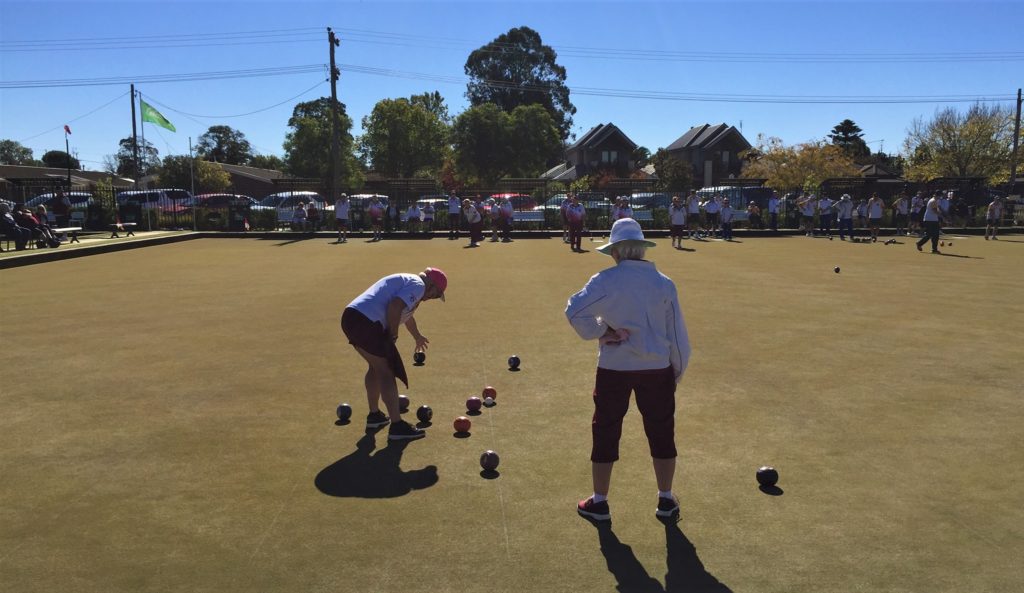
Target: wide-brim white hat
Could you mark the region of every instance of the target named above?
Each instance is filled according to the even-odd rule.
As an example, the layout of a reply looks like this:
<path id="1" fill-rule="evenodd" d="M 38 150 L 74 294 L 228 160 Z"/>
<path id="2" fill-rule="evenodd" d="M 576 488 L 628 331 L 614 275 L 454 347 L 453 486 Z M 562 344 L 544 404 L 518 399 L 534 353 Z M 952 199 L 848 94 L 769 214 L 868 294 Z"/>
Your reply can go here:
<path id="1" fill-rule="evenodd" d="M 642 243 L 647 247 L 656 247 L 655 243 L 645 239 L 640 224 L 635 220 L 631 218 L 623 218 L 616 221 L 612 226 L 608 243 L 598 247 L 597 250 L 602 253 L 610 255 L 610 248 L 616 244 L 628 241 L 637 241 Z"/>

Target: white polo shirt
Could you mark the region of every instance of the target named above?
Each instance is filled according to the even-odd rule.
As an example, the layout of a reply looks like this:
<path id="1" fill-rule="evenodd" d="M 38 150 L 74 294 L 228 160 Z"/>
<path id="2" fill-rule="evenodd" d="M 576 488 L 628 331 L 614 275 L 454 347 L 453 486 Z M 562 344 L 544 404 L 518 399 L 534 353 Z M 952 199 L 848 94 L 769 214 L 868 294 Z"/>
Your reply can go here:
<path id="1" fill-rule="evenodd" d="M 565 313 L 574 330 L 584 339 L 599 339 L 609 327 L 628 330 L 629 338 L 618 345 L 603 345 L 599 347 L 598 367 L 611 370 L 654 370 L 672 366 L 677 383 L 682 377 L 688 364 L 691 350 L 684 318 L 679 305 L 677 289 L 672 280 L 658 271 L 652 261 L 624 260 L 617 264 L 591 277 L 583 289 L 569 298 Z"/>
<path id="2" fill-rule="evenodd" d="M 346 201 L 338 201 L 335 205 L 335 214 L 337 220 L 347 220 L 349 215 L 350 202 Z"/>
<path id="3" fill-rule="evenodd" d="M 387 276 L 378 281 L 351 302 L 346 306 L 356 309 L 372 321 L 379 322 L 386 327 L 387 321 L 387 309 L 390 302 L 397 297 L 407 304 L 402 313 L 401 322 L 405 321 L 412 315 L 424 296 L 425 290 L 425 284 L 420 275 L 401 273 Z"/>

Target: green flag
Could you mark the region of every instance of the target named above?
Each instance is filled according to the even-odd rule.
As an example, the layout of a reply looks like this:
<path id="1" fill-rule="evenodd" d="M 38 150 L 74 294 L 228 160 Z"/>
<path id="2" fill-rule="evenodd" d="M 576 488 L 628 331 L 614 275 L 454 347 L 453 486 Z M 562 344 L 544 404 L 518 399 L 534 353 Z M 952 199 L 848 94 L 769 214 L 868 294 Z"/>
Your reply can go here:
<path id="1" fill-rule="evenodd" d="M 140 99 L 141 109 L 141 118 L 143 122 L 147 121 L 153 123 L 171 131 L 176 133 L 176 128 L 158 111 L 153 107 L 145 102 L 144 100 Z"/>

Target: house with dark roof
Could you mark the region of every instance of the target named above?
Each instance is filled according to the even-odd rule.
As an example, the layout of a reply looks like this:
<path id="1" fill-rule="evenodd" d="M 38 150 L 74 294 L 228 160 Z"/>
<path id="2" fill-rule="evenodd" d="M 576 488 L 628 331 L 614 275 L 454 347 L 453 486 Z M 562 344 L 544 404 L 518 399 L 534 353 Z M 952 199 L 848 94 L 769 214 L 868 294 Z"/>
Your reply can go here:
<path id="1" fill-rule="evenodd" d="M 726 184 L 730 178 L 739 178 L 744 160 L 738 154 L 753 147 L 735 127 L 723 123 L 717 125 L 705 124 L 693 127 L 664 150 L 678 158 L 691 164 L 695 184 L 706 187 Z"/>
<path id="2" fill-rule="evenodd" d="M 51 192 L 59 188 L 68 189 L 68 170 L 64 168 L 42 167 L 23 165 L 8 165 L 0 164 L 0 196 L 16 202 L 24 201 L 41 193 Z M 110 183 L 115 187 L 132 187 L 134 180 L 103 172 L 71 169 L 70 174 L 70 184 L 72 189 L 81 190 L 90 190 L 95 188 L 98 182 Z"/>
<path id="3" fill-rule="evenodd" d="M 627 177 L 633 169 L 632 155 L 638 146 L 630 139 L 613 123 L 596 125 L 565 150 L 565 162 L 542 174 L 542 178 L 560 181 L 571 182 L 581 177 L 601 171 L 611 170 L 619 177 Z"/>

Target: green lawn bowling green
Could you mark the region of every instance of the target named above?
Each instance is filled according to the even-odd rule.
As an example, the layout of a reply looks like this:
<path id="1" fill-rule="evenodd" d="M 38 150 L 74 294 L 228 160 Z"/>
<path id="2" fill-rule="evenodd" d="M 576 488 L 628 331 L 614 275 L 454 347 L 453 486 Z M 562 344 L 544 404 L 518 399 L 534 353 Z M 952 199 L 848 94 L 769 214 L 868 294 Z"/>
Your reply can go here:
<path id="1" fill-rule="evenodd" d="M 655 519 L 655 488 L 639 416 L 630 411 L 611 493 L 613 529 L 601 533 L 574 513 L 575 501 L 589 492 L 589 432 L 596 345 L 579 340 L 562 316 L 566 297 L 612 260 L 593 251 L 575 255 L 558 239 L 525 240 L 464 250 L 465 240 L 353 242 L 204 239 L 2 271 L 0 314 L 5 373 L 0 404 L 0 579 L 5 591 L 145 592 L 246 591 L 611 591 L 649 585 L 676 591 L 703 582 L 718 592 L 1016 591 L 1024 542 L 1021 380 L 1024 248 L 1018 240 L 957 239 L 949 257 L 918 253 L 908 239 L 892 246 L 794 238 L 684 243 L 696 252 L 676 251 L 663 238 L 649 255 L 679 286 L 695 355 L 678 393 L 677 433 L 682 521 L 670 531 Z M 349 300 L 386 272 L 419 270 L 428 265 L 449 273 L 448 303 L 427 302 L 416 316 L 431 344 L 425 366 L 409 368 L 411 412 L 428 403 L 435 412 L 427 439 L 387 448 L 384 432 L 364 437 L 363 365 L 339 332 L 338 315 Z M 451 422 L 488 383 L 498 389 L 497 405 L 474 417 L 470 438 L 454 439 Z M 762 494 L 754 477 L 761 464 L 779 469 L 781 497 Z M 480 477 L 479 455 L 490 448 L 502 457 L 496 480 Z M 335 409 L 343 400 L 354 405 L 353 423 L 337 427 Z M 413 341 L 403 332 L 399 349 L 411 358 Z M 506 370 L 512 353 L 522 358 L 520 373 Z"/>

